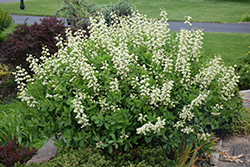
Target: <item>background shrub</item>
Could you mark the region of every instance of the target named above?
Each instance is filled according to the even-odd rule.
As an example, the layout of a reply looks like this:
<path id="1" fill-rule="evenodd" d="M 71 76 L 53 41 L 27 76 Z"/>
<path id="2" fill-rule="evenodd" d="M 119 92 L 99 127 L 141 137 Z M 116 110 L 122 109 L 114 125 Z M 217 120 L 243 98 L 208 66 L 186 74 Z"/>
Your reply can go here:
<path id="1" fill-rule="evenodd" d="M 4 29 L 8 28 L 13 21 L 11 16 L 2 8 L 0 10 L 0 36 L 1 34 L 4 30 Z"/>
<path id="2" fill-rule="evenodd" d="M 17 136 L 15 136 L 11 142 L 9 141 L 8 140 L 6 136 L 6 139 L 7 141 L 5 146 L 0 146 L 0 164 L 5 165 L 3 166 L 9 167 L 14 166 L 15 163 L 19 162 L 22 164 L 28 161 L 37 151 L 34 147 L 30 150 L 30 148 L 29 147 L 25 147 L 17 143 Z"/>
<path id="3" fill-rule="evenodd" d="M 125 152 L 140 145 L 149 144 L 162 146 L 167 154 L 171 154 L 173 149 L 184 139 L 186 143 L 193 142 L 194 146 L 200 146 L 201 136 L 205 138 L 212 130 L 223 130 L 228 131 L 232 130 L 243 109 L 237 86 L 238 78 L 233 67 L 226 67 L 219 56 L 208 59 L 200 53 L 203 36 L 202 30 L 190 30 L 183 29 L 173 38 L 169 32 L 166 13 L 162 11 L 160 20 L 149 19 L 135 11 L 132 17 L 126 18 L 122 17 L 118 19 L 114 14 L 110 17 L 121 24 L 105 25 L 105 20 L 101 17 L 94 19 L 90 18 L 91 27 L 89 39 L 83 37 L 81 30 L 77 36 L 67 31 L 67 44 L 63 41 L 58 42 L 58 55 L 48 58 L 46 49 L 41 57 L 43 63 L 39 65 L 30 55 L 31 70 L 35 73 L 33 77 L 27 75 L 24 69 L 18 67 L 15 73 L 16 79 L 19 84 L 19 97 L 27 105 L 34 108 L 33 117 L 33 124 L 42 127 L 45 133 L 57 135 L 57 146 L 83 147 L 85 143 L 101 149 L 105 153 Z M 187 24 L 189 24 L 190 17 L 188 17 Z M 66 142 L 59 138 L 64 137 Z"/>
<path id="4" fill-rule="evenodd" d="M 247 12 L 244 16 L 243 14 L 241 21 L 244 22 L 250 22 L 250 16 Z"/>
<path id="5" fill-rule="evenodd" d="M 120 0 L 120 2 L 114 5 L 109 4 L 105 5 L 99 5 L 93 2 L 92 2 L 89 4 L 87 4 L 87 10 L 92 17 L 95 17 L 101 14 L 102 14 L 105 20 L 105 23 L 109 26 L 114 23 L 111 22 L 115 20 L 111 17 L 111 12 L 113 12 L 118 16 L 131 16 L 132 14 L 132 8 L 131 10 L 132 5 L 130 4 L 128 0 Z"/>
<path id="6" fill-rule="evenodd" d="M 27 54 L 31 54 L 38 59 L 41 55 L 42 50 L 42 46 L 46 45 L 49 50 L 53 54 L 57 52 L 56 41 L 55 37 L 60 34 L 63 39 L 66 39 L 65 32 L 65 27 L 63 22 L 55 17 L 50 17 L 48 18 L 41 19 L 41 23 L 35 22 L 33 25 L 29 26 L 26 24 L 18 25 L 13 33 L 7 35 L 7 40 L 1 43 L 0 50 L 0 54 L 5 64 L 13 65 L 11 66 L 14 67 L 21 64 L 23 68 L 30 72 L 29 68 L 29 64 L 26 60 Z"/>
<path id="7" fill-rule="evenodd" d="M 0 64 L 0 98 L 1 102 L 6 103 L 10 102 L 15 99 L 17 90 L 16 86 L 17 86 L 15 82 L 14 81 L 14 76 L 10 74 L 13 72 L 9 71 L 9 70 L 7 65 L 4 65 Z"/>
<path id="8" fill-rule="evenodd" d="M 246 54 L 246 56 L 240 59 L 239 60 L 236 64 L 236 72 L 240 75 L 239 84 L 238 84 L 240 89 L 243 90 L 250 89 L 250 76 L 249 78 L 250 72 L 250 51 Z M 250 46 L 249 45 L 249 50 L 250 50 Z"/>
<path id="9" fill-rule="evenodd" d="M 84 18 L 86 18 L 88 14 L 87 13 L 86 6 L 86 2 L 83 0 L 65 0 L 65 2 L 63 6 L 56 12 L 55 16 L 59 17 L 68 18 L 67 21 L 68 24 L 70 25 L 76 24 L 76 23 Z M 70 24 L 69 23 L 70 21 Z"/>

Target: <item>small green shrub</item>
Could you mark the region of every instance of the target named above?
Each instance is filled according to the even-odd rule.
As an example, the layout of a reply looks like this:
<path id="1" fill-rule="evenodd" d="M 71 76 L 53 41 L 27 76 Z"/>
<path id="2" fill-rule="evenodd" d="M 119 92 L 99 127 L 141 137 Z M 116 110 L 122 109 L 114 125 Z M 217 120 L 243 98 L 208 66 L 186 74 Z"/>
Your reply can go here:
<path id="1" fill-rule="evenodd" d="M 96 17 L 101 14 L 103 15 L 105 22 L 109 27 L 112 24 L 114 24 L 114 20 L 111 16 L 111 13 L 115 13 L 116 15 L 120 17 L 123 16 L 130 16 L 132 15 L 132 11 L 131 7 L 132 7 L 128 0 L 120 0 L 120 2 L 114 5 L 108 4 L 110 5 L 99 5 L 93 2 L 92 2 L 89 4 L 87 4 L 87 10 L 92 17 Z"/>
<path id="2" fill-rule="evenodd" d="M 177 167 L 174 162 L 169 160 L 165 157 L 164 150 L 160 147 L 153 148 L 147 146 L 141 147 L 141 146 L 134 150 L 129 151 L 131 152 L 124 153 L 118 152 L 117 155 L 110 156 L 102 154 L 97 148 L 89 147 L 81 147 L 77 149 L 73 149 L 68 147 L 66 147 L 58 152 L 50 161 L 44 164 L 40 163 L 31 163 L 29 167 L 36 167 L 65 166 L 79 167 L 83 166 L 86 167 L 90 166 L 95 167 L 118 167 L 122 166 L 141 167 L 167 167 L 165 166 Z"/>
<path id="3" fill-rule="evenodd" d="M 166 150 L 166 154 L 171 154 L 173 150 L 184 138 L 186 143 L 193 142 L 194 146 L 199 146 L 199 136 L 215 130 L 226 131 L 232 131 L 243 109 L 237 86 L 239 77 L 235 73 L 234 68 L 225 66 L 219 56 L 208 59 L 201 53 L 203 34 L 201 30 L 197 29 L 189 30 L 183 29 L 173 38 L 169 32 L 166 11 L 162 11 L 160 20 L 149 19 L 135 11 L 131 17 L 117 17 L 114 12 L 111 17 L 120 24 L 106 25 L 103 17 L 90 18 L 91 23 L 90 38 L 83 37 L 83 33 L 80 29 L 77 35 L 67 30 L 67 43 L 61 40 L 56 44 L 59 48 L 58 52 L 50 57 L 45 49 L 41 58 L 42 64 L 38 64 L 38 60 L 31 55 L 27 58 L 34 73 L 33 77 L 29 76 L 22 67 L 17 67 L 15 74 L 19 87 L 19 98 L 27 105 L 34 108 L 33 115 L 34 125 L 43 127 L 43 132 L 57 136 L 58 146 L 70 146 L 74 148 L 81 147 L 85 144 L 93 145 L 103 150 L 105 154 L 128 151 L 141 145 L 149 144 L 161 146 Z M 64 137 L 66 142 L 59 138 Z"/>
<path id="4" fill-rule="evenodd" d="M 250 72 L 250 51 L 246 54 L 246 56 L 240 59 L 239 60 L 235 65 L 236 67 L 236 72 L 240 75 L 239 84 L 238 84 L 240 89 L 243 90 L 250 89 L 250 76 L 249 78 Z M 250 46 L 249 45 L 249 50 L 250 50 Z"/>
<path id="5" fill-rule="evenodd" d="M 250 22 L 250 16 L 247 12 L 245 15 L 244 14 L 241 20 L 243 22 Z"/>
<path id="6" fill-rule="evenodd" d="M 13 21 L 11 16 L 2 8 L 0 10 L 0 36 L 1 34 L 4 30 L 10 26 Z"/>

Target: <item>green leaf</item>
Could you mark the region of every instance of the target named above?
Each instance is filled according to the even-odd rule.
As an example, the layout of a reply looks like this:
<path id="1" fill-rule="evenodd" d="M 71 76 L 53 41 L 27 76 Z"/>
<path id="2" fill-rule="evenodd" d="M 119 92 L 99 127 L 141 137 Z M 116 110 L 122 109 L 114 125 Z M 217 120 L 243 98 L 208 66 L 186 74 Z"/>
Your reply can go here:
<path id="1" fill-rule="evenodd" d="M 109 125 L 106 123 L 104 123 L 106 129 L 109 129 Z"/>
<path id="2" fill-rule="evenodd" d="M 110 154 L 114 151 L 113 150 L 112 146 L 109 146 L 109 152 Z"/>
<path id="3" fill-rule="evenodd" d="M 111 144 L 115 142 L 113 140 L 109 140 L 108 143 Z"/>
<path id="4" fill-rule="evenodd" d="M 152 140 L 153 136 L 147 137 L 148 136 L 144 136 L 145 141 L 148 143 L 150 143 Z"/>
<path id="5" fill-rule="evenodd" d="M 125 144 L 124 149 L 126 152 L 128 148 L 128 144 Z"/>
<path id="6" fill-rule="evenodd" d="M 164 138 L 167 142 L 168 140 L 168 139 L 166 135 L 164 134 L 162 134 L 163 140 Z"/>

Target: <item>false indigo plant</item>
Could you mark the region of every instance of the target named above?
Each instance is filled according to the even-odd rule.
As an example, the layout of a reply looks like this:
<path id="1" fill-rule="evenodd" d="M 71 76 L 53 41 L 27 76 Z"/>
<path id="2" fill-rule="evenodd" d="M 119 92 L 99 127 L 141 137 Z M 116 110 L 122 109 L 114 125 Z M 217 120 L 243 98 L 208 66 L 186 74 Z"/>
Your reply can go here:
<path id="1" fill-rule="evenodd" d="M 28 59 L 31 69 L 34 73 L 33 77 L 29 76 L 19 65 L 15 74 L 19 90 L 19 98 L 30 107 L 34 107 L 34 118 L 39 125 L 44 125 L 44 131 L 52 133 L 58 137 L 58 145 L 68 145 L 74 147 L 84 146 L 85 143 L 95 146 L 100 149 L 111 153 L 117 150 L 125 151 L 136 146 L 149 143 L 162 146 L 168 155 L 184 139 L 186 143 L 192 142 L 195 146 L 199 145 L 200 136 L 207 134 L 216 129 L 229 131 L 233 128 L 242 110 L 242 105 L 237 90 L 238 77 L 235 73 L 233 67 L 225 67 L 219 55 L 208 59 L 201 53 L 203 34 L 202 30 L 198 29 L 188 30 L 183 28 L 174 38 L 170 32 L 165 11 L 160 12 L 161 20 L 150 19 L 135 11 L 132 17 L 117 17 L 115 13 L 111 13 L 114 23 L 108 27 L 102 15 L 91 19 L 91 27 L 89 39 L 84 35 L 85 31 L 80 30 L 74 33 L 67 29 L 67 44 L 58 37 L 58 53 L 51 56 L 49 49 L 44 48 L 40 61 L 35 56 L 29 55 Z M 66 143 L 60 139 L 60 135 L 65 139 Z M 38 61 L 43 62 L 39 66 Z"/>

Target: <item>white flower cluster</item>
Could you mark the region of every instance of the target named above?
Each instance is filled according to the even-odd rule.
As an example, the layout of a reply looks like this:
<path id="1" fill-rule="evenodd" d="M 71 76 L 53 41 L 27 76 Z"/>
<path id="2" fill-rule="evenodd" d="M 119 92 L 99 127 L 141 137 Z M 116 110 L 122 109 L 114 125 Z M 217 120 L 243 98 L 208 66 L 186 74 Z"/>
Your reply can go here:
<path id="1" fill-rule="evenodd" d="M 206 98 L 207 98 L 210 91 L 206 92 L 207 93 L 203 92 L 201 93 L 189 104 L 184 106 L 180 114 L 179 115 L 180 119 L 182 119 L 182 120 L 177 122 L 177 123 L 172 126 L 175 127 L 178 129 L 180 127 L 184 127 L 181 131 L 188 134 L 192 132 L 194 132 L 191 125 L 187 127 L 186 127 L 183 125 L 187 122 L 185 121 L 191 121 L 191 119 L 193 119 L 195 115 L 192 113 L 192 109 L 193 111 L 194 107 L 197 107 L 203 104 L 204 103 Z"/>
<path id="2" fill-rule="evenodd" d="M 104 149 L 103 144 L 105 144 L 101 141 L 100 141 L 96 143 L 96 148 L 99 148 Z"/>
<path id="3" fill-rule="evenodd" d="M 205 140 L 206 141 L 211 138 L 211 135 L 208 133 L 203 133 L 201 134 L 197 133 L 198 139 L 201 140 Z"/>
<path id="4" fill-rule="evenodd" d="M 115 80 L 110 82 L 111 87 L 110 85 L 110 91 L 113 92 L 118 92 L 119 91 L 119 87 L 117 78 L 114 78 L 114 79 Z"/>
<path id="5" fill-rule="evenodd" d="M 153 133 L 159 133 L 162 128 L 164 128 L 165 123 L 165 119 L 161 120 L 160 116 L 159 118 L 158 116 L 157 121 L 155 124 L 155 125 L 150 122 L 146 124 L 145 124 L 141 127 L 136 129 L 137 133 L 138 134 L 142 134 L 146 135 L 146 132 L 150 132 L 153 131 Z"/>
<path id="6" fill-rule="evenodd" d="M 129 138 L 129 136 L 124 133 L 126 132 L 121 132 L 121 134 L 120 138 L 125 139 Z"/>
<path id="7" fill-rule="evenodd" d="M 184 17 L 188 19 L 183 23 L 188 25 L 191 26 L 192 26 L 192 23 L 191 25 L 190 20 L 193 18 L 190 16 L 186 16 Z"/>
<path id="8" fill-rule="evenodd" d="M 191 66 L 195 66 L 195 62 L 199 61 L 200 54 L 200 50 L 202 47 L 203 42 L 201 41 L 203 38 L 203 34 L 202 30 L 198 29 L 199 30 L 194 30 L 181 29 L 180 33 L 177 34 L 177 36 L 176 40 L 179 41 L 178 45 L 178 49 L 177 58 L 175 66 L 175 72 L 177 76 L 181 77 L 181 78 L 180 82 L 186 87 L 187 91 L 191 85 Z"/>
<path id="9" fill-rule="evenodd" d="M 77 114 L 75 118 L 77 118 L 79 120 L 78 123 L 83 125 L 80 127 L 82 128 L 86 126 L 90 126 L 91 124 L 90 125 L 88 118 L 87 120 L 87 116 L 84 112 L 84 110 L 85 110 L 83 105 L 82 104 L 82 100 L 87 98 L 87 95 L 86 94 L 82 94 L 80 91 L 78 96 L 77 94 L 76 97 L 73 101 L 72 100 L 74 110 L 72 111 L 75 112 Z"/>
<path id="10" fill-rule="evenodd" d="M 220 105 L 221 104 L 216 104 L 213 108 L 212 106 L 212 110 L 211 114 L 215 116 L 218 115 L 220 115 L 220 112 L 219 111 L 223 109 L 223 105 L 222 104 Z"/>
<path id="11" fill-rule="evenodd" d="M 136 120 L 142 123 L 143 121 L 147 121 L 146 120 L 147 115 L 145 115 L 143 116 L 140 112 L 138 119 Z"/>

